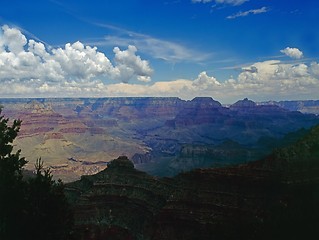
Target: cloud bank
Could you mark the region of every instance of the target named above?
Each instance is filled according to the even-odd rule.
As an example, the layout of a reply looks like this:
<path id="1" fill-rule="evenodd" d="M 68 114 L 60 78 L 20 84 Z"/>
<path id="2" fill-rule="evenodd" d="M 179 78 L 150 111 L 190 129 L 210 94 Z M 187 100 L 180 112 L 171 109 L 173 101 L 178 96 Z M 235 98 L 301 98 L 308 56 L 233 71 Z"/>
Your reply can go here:
<path id="1" fill-rule="evenodd" d="M 219 81 L 213 76 L 208 76 L 206 72 L 200 73 L 197 78 L 192 80 L 184 79 L 180 79 L 168 82 L 158 82 L 151 85 L 144 86 L 125 84 L 121 83 L 108 86 L 108 91 L 113 93 L 118 96 L 178 96 L 185 99 L 190 99 L 197 96 L 210 96 L 225 103 L 231 103 L 239 99 L 246 97 L 259 101 L 270 100 L 303 99 L 317 99 L 319 90 L 319 64 L 314 62 L 309 65 L 303 63 L 299 64 L 285 64 L 278 60 L 269 60 L 262 62 L 258 62 L 242 69 L 242 71 L 236 79 L 231 78 L 223 82 Z"/>
<path id="2" fill-rule="evenodd" d="M 0 29 L 0 80 L 2 84 L 13 85 L 20 89 L 22 85 L 32 86 L 37 90 L 54 88 L 56 85 L 65 86 L 87 83 L 89 84 L 97 79 L 112 80 L 117 80 L 123 82 L 128 82 L 131 78 L 135 77 L 144 81 L 149 80 L 153 71 L 148 61 L 142 60 L 140 56 L 136 55 L 137 49 L 135 46 L 128 46 L 128 50 L 121 50 L 117 47 L 114 48 L 114 64 L 101 52 L 97 51 L 96 47 L 86 46 L 79 41 L 72 44 L 68 43 L 62 48 L 54 48 L 49 51 L 43 43 L 31 39 L 29 40 L 23 35 L 19 29 L 9 27 L 5 25 Z M 2 93 L 4 87 L 1 87 Z"/>
<path id="3" fill-rule="evenodd" d="M 63 47 L 50 49 L 40 42 L 25 37 L 19 29 L 3 26 L 0 32 L 0 97 L 100 97 L 133 96 L 169 96 L 180 97 L 184 99 L 190 99 L 197 96 L 210 96 L 224 103 L 230 103 L 242 98 L 247 97 L 257 101 L 270 100 L 297 99 L 317 99 L 319 90 L 319 64 L 315 62 L 309 63 L 283 62 L 279 60 L 270 60 L 259 62 L 242 67 L 238 76 L 223 80 L 210 76 L 203 70 L 195 79 L 175 79 L 168 81 L 150 82 L 150 78 L 153 71 L 148 62 L 137 55 L 137 48 L 130 44 L 125 51 L 116 46 L 113 50 L 114 54 L 112 61 L 94 47 L 86 46 L 80 42 L 68 43 Z M 291 57 L 297 59 L 303 56 L 302 52 L 293 48 L 287 48 L 281 51 Z M 138 81 L 130 82 L 133 77 Z"/>

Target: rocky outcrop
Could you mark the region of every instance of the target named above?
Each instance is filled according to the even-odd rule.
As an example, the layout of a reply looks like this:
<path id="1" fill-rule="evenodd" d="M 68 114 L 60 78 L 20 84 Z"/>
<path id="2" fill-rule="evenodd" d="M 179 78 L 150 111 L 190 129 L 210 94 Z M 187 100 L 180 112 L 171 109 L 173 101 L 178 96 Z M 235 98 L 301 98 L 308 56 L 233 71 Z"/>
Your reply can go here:
<path id="1" fill-rule="evenodd" d="M 142 172 L 135 170 L 133 164 L 125 157 L 120 157 L 108 164 L 108 168 L 94 176 L 84 176 L 80 181 L 67 185 L 67 190 L 70 199 L 75 206 L 76 239 L 82 239 L 87 234 L 86 231 L 92 232 L 91 236 L 97 233 L 108 231 L 113 228 L 124 230 L 135 239 L 139 236 L 149 236 L 153 230 L 154 218 L 165 203 L 169 191 L 167 186 L 158 181 L 154 178 Z M 102 239 L 94 237 L 90 239 Z M 88 225 L 90 227 L 87 231 Z"/>

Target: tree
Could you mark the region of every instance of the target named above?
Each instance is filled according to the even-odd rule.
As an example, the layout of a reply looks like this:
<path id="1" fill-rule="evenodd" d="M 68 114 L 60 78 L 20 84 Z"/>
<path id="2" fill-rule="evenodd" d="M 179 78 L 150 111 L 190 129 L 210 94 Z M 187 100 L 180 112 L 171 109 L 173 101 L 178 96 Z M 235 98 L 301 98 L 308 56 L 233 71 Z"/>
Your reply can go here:
<path id="1" fill-rule="evenodd" d="M 27 162 L 25 159 L 20 157 L 20 149 L 16 153 L 12 153 L 13 149 L 13 145 L 12 144 L 18 133 L 20 128 L 21 122 L 20 120 L 14 120 L 9 127 L 9 119 L 0 116 L 0 235 L 0 239 L 9 239 L 18 235 L 16 226 L 17 227 L 23 218 L 23 210 L 25 202 L 24 191 L 25 184 L 22 179 L 22 168 Z M 0 107 L 0 115 L 1 115 L 1 109 Z"/>
<path id="2" fill-rule="evenodd" d="M 19 132 L 21 124 L 21 120 L 13 120 L 9 126 L 9 120 L 1 116 L 1 107 L 0 110 L 0 240 L 30 239 L 41 239 L 46 240 L 57 239 L 61 240 L 69 238 L 72 225 L 72 213 L 68 203 L 64 194 L 64 186 L 62 181 L 53 181 L 50 169 L 44 169 L 42 159 L 37 159 L 35 166 L 35 175 L 28 179 L 24 179 L 22 172 L 23 168 L 27 162 L 24 157 L 20 157 L 21 149 L 12 154 L 13 148 L 13 142 Z"/>
<path id="3" fill-rule="evenodd" d="M 28 235 L 37 234 L 31 239 L 61 240 L 69 238 L 70 232 L 73 222 L 72 213 L 70 207 L 64 194 L 64 186 L 61 180 L 55 181 L 51 178 L 53 177 L 49 169 L 44 169 L 43 162 L 40 157 L 35 163 L 36 177 L 28 179 L 28 191 L 27 195 L 28 203 L 28 211 L 29 226 L 27 227 Z"/>

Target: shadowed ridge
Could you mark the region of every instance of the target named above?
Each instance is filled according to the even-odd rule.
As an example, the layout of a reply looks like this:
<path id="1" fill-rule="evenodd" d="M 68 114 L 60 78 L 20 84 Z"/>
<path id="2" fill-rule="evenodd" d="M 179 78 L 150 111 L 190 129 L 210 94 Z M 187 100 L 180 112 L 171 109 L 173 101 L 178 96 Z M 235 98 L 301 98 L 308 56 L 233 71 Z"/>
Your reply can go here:
<path id="1" fill-rule="evenodd" d="M 86 236 L 86 239 L 104 239 L 110 232 L 119 231 L 118 236 L 127 236 L 119 239 L 129 239 L 127 234 L 133 239 L 154 239 L 158 240 L 177 239 L 273 239 L 279 236 L 279 239 L 306 239 L 317 231 L 315 227 L 318 222 L 319 191 L 318 184 L 318 158 L 319 126 L 315 126 L 297 142 L 289 147 L 275 150 L 273 154 L 261 160 L 237 166 L 222 168 L 199 169 L 180 174 L 173 178 L 157 179 L 133 168 L 132 163 L 125 157 L 120 157 L 112 161 L 107 169 L 93 176 L 84 176 L 80 181 L 67 185 L 70 196 L 75 192 L 78 194 L 74 202 L 77 237 Z M 282 154 L 289 152 L 287 156 Z"/>
<path id="2" fill-rule="evenodd" d="M 73 203 L 75 211 L 76 226 L 75 233 L 76 239 L 81 239 L 84 235 L 86 239 L 109 239 L 111 232 L 117 231 L 115 237 L 124 236 L 116 239 L 136 239 L 140 236 L 149 236 L 155 226 L 155 217 L 165 204 L 170 191 L 170 186 L 161 182 L 153 177 L 143 172 L 136 170 L 132 162 L 126 156 L 122 156 L 109 163 L 107 168 L 95 175 L 89 176 L 84 176 L 78 181 L 67 185 L 67 191 L 69 198 Z"/>

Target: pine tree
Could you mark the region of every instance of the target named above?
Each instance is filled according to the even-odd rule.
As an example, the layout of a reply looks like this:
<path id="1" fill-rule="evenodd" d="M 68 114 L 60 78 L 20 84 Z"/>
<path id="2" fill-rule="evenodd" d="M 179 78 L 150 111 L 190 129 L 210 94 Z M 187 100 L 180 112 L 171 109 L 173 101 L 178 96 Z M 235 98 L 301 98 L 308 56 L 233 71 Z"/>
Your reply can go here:
<path id="1" fill-rule="evenodd" d="M 9 119 L 0 116 L 0 239 L 12 239 L 19 236 L 18 230 L 20 226 L 23 218 L 24 220 L 23 211 L 25 204 L 25 199 L 24 195 L 25 183 L 22 178 L 22 168 L 27 162 L 24 157 L 20 157 L 20 150 L 12 154 L 13 148 L 12 144 L 18 133 L 20 128 L 21 122 L 20 120 L 14 120 L 9 127 Z M 1 116 L 1 107 L 0 109 L 0 114 Z"/>
<path id="2" fill-rule="evenodd" d="M 43 160 L 37 159 L 35 166 L 35 175 L 27 180 L 23 178 L 22 170 L 27 162 L 24 157 L 20 157 L 20 149 L 13 154 L 13 142 L 19 131 L 21 124 L 21 120 L 13 120 L 10 126 L 9 120 L 1 116 L 1 107 L 0 109 L 0 240 L 37 239 L 45 240 L 58 239 L 60 240 L 69 239 L 73 221 L 71 210 L 64 194 L 64 186 L 62 181 L 56 181 L 52 179 L 52 175 L 49 169 L 43 169 Z"/>
<path id="3" fill-rule="evenodd" d="M 72 214 L 70 207 L 64 194 L 64 186 L 61 180 L 57 181 L 54 181 L 50 169 L 44 169 L 43 162 L 40 157 L 35 163 L 36 176 L 28 180 L 28 190 L 27 194 L 28 204 L 27 208 L 28 210 L 28 222 L 31 223 L 27 228 L 27 235 L 32 236 L 32 233 L 38 233 L 31 238 L 34 240 L 40 239 L 53 240 L 60 239 L 58 240 L 68 239 L 70 236 L 70 232 L 73 222 Z"/>

